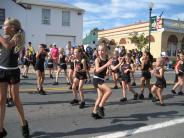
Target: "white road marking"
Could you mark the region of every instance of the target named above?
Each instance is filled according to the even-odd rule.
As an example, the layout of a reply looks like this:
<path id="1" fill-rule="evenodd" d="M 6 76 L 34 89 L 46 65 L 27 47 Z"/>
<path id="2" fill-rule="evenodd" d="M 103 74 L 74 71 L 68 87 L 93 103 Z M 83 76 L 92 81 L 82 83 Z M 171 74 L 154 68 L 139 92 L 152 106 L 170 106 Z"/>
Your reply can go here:
<path id="1" fill-rule="evenodd" d="M 124 131 L 120 131 L 113 133 L 105 135 L 94 137 L 92 138 L 120 138 L 133 135 L 140 133 L 146 132 L 148 131 L 155 130 L 161 128 L 163 128 L 171 126 L 178 124 L 184 123 L 184 118 L 178 118 L 180 119 L 176 119 L 160 123 L 146 126 L 141 127 L 134 129 L 132 129 Z"/>

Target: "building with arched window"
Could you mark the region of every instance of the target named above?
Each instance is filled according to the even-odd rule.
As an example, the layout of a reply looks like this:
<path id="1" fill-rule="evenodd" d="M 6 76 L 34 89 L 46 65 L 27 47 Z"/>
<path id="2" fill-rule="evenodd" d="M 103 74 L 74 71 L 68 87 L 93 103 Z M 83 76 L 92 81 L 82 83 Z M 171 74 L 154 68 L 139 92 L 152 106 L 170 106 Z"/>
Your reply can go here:
<path id="1" fill-rule="evenodd" d="M 153 55 L 155 58 L 160 56 L 161 52 L 167 52 L 168 56 L 171 58 L 175 58 L 176 54 L 179 49 L 184 49 L 184 21 L 175 20 L 167 19 L 161 19 L 160 23 L 159 21 L 159 27 L 161 28 L 154 31 L 151 31 L 151 34 L 149 38 L 149 23 L 147 22 L 140 22 L 135 24 L 119 27 L 106 30 L 99 31 L 98 34 L 98 38 L 99 42 L 105 41 L 104 42 L 108 43 L 112 42 L 113 42 L 114 44 L 126 46 L 124 47 L 129 50 L 131 49 L 135 49 L 136 48 L 135 44 L 131 43 L 130 39 L 129 38 L 131 33 L 136 33 L 141 34 L 143 33 L 145 37 L 149 40 L 150 38 L 150 51 Z M 113 47 L 112 43 L 111 44 Z"/>

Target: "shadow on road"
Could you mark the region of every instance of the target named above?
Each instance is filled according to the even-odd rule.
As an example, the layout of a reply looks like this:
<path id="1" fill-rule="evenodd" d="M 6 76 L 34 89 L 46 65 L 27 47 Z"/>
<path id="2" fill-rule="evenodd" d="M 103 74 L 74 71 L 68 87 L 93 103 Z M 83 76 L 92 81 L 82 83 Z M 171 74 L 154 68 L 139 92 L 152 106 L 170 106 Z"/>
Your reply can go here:
<path id="1" fill-rule="evenodd" d="M 135 123 L 137 124 L 133 124 L 129 125 L 131 124 L 125 125 L 127 124 L 121 124 L 113 125 L 102 127 L 85 128 L 78 129 L 76 130 L 63 133 L 61 132 L 47 132 L 41 131 L 35 132 L 30 136 L 33 138 L 57 138 L 73 136 L 81 135 L 81 136 L 86 134 L 90 135 L 88 134 L 95 134 L 97 135 L 98 133 L 113 132 L 119 131 L 121 130 L 122 132 L 122 128 L 125 130 L 137 128 L 143 126 L 147 125 L 143 123 Z"/>

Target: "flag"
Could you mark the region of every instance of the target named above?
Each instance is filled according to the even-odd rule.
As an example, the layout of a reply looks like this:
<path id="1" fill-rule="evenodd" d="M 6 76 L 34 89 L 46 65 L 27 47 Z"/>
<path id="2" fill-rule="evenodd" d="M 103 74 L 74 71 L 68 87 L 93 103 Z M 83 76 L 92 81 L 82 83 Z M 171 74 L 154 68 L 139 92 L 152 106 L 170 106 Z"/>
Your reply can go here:
<path id="1" fill-rule="evenodd" d="M 162 28 L 161 18 L 163 14 L 164 11 L 163 10 L 158 18 L 157 17 L 156 24 L 156 28 L 157 30 Z"/>

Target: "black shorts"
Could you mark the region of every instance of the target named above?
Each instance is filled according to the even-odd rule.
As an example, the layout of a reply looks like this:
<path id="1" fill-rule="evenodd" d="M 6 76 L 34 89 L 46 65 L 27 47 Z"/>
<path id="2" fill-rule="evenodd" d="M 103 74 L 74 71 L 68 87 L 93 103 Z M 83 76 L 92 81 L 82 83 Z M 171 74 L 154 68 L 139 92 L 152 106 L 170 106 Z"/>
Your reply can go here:
<path id="1" fill-rule="evenodd" d="M 74 64 L 75 63 L 71 62 L 69 64 L 71 70 L 74 70 Z"/>
<path id="2" fill-rule="evenodd" d="M 47 68 L 52 69 L 53 68 L 53 64 L 47 64 Z"/>
<path id="3" fill-rule="evenodd" d="M 79 80 L 83 80 L 87 79 L 87 75 L 86 72 L 79 72 L 81 73 L 77 72 L 76 71 L 75 78 L 77 78 Z"/>
<path id="4" fill-rule="evenodd" d="M 119 73 L 119 69 L 115 69 L 117 70 L 112 70 L 113 73 Z"/>
<path id="5" fill-rule="evenodd" d="M 0 82 L 8 82 L 10 84 L 15 84 L 20 82 L 20 69 L 10 70 L 0 69 Z"/>
<path id="6" fill-rule="evenodd" d="M 161 88 L 161 89 L 166 88 L 166 80 L 164 79 L 160 79 L 162 80 L 157 80 L 155 84 L 156 87 Z"/>
<path id="7" fill-rule="evenodd" d="M 98 88 L 98 84 L 100 84 L 101 85 L 105 83 L 105 81 L 99 78 L 93 78 L 93 84 L 95 88 Z"/>
<path id="8" fill-rule="evenodd" d="M 44 66 L 39 66 L 41 65 L 37 66 L 39 65 L 35 65 L 35 70 L 39 70 L 40 72 L 44 72 L 45 68 L 44 70 Z"/>
<path id="9" fill-rule="evenodd" d="M 147 80 L 151 79 L 151 73 L 148 71 L 142 71 L 142 73 L 141 77 L 143 77 Z"/>
<path id="10" fill-rule="evenodd" d="M 184 75 L 184 73 L 183 72 L 179 72 L 178 75 L 179 77 L 183 77 Z"/>
<path id="11" fill-rule="evenodd" d="M 131 81 L 131 80 L 130 76 L 121 76 L 121 81 L 125 81 L 126 83 L 130 83 Z"/>
<path id="12" fill-rule="evenodd" d="M 59 65 L 60 68 L 66 70 L 67 69 L 67 65 L 65 64 L 61 64 L 63 65 Z"/>
<path id="13" fill-rule="evenodd" d="M 30 62 L 28 61 L 27 61 L 23 63 L 23 65 L 28 66 L 30 66 Z"/>

